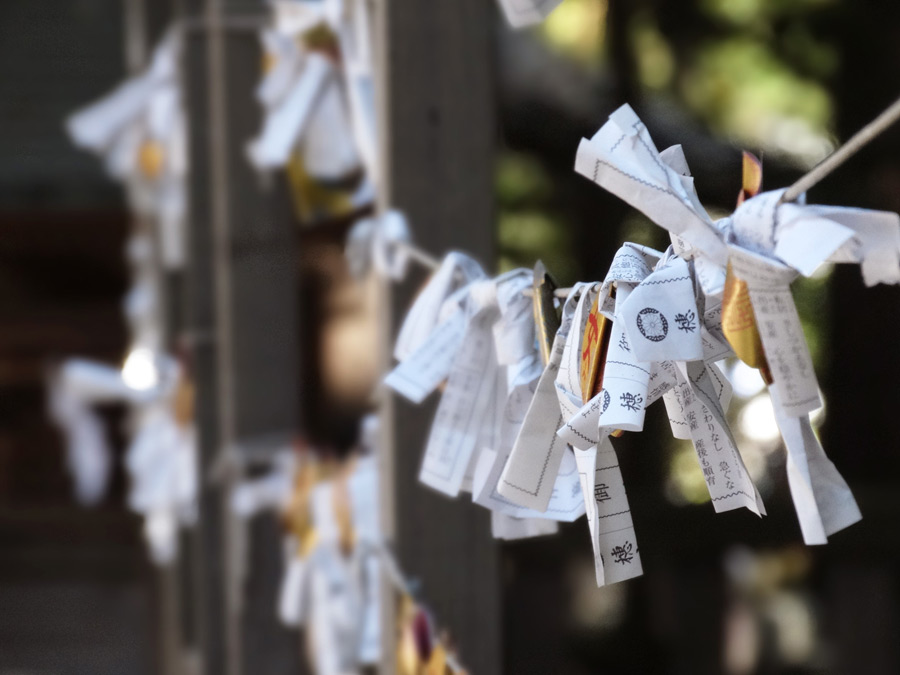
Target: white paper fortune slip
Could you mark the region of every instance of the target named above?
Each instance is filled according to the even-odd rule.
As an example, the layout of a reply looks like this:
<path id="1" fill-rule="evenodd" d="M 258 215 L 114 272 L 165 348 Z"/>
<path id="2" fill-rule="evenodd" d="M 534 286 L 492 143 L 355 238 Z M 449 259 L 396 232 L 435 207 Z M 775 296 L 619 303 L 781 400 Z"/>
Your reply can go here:
<path id="1" fill-rule="evenodd" d="M 724 267 L 727 257 L 727 251 L 718 230 L 701 205 L 693 189 L 692 179 L 680 172 L 682 155 L 670 152 L 665 158 L 658 152 L 646 128 L 630 106 L 626 104 L 615 111 L 607 122 L 591 140 L 582 139 L 576 158 L 576 171 L 608 190 L 648 216 L 651 220 L 705 253 L 710 258 Z M 673 162 L 677 168 L 667 165 L 666 159 Z"/>
<path id="2" fill-rule="evenodd" d="M 630 510 L 617 457 L 607 436 L 598 447 L 594 446 L 585 450 L 574 450 L 586 506 L 586 512 L 595 560 L 596 581 L 598 586 L 608 585 L 642 575 L 641 561 Z"/>
<path id="3" fill-rule="evenodd" d="M 585 514 L 585 506 L 581 491 L 574 455 L 567 449 L 563 452 L 556 478 L 553 484 L 547 508 L 543 511 L 522 507 L 503 497 L 497 490 L 502 472 L 510 455 L 508 451 L 502 454 L 488 449 L 483 449 L 479 456 L 479 465 L 476 471 L 474 501 L 496 513 L 519 519 L 533 519 L 563 522 L 573 522 Z"/>
<path id="4" fill-rule="evenodd" d="M 747 308 L 729 306 L 729 331 L 757 329 L 774 382 L 770 389 L 782 432 L 790 451 L 789 478 L 806 540 L 814 543 L 858 518 L 858 511 L 842 479 L 824 456 L 809 426 L 807 413 L 819 405 L 818 387 L 789 286 L 798 273 L 809 275 L 825 261 L 860 263 L 865 284 L 900 282 L 900 217 L 889 213 L 781 202 L 784 191 L 764 193 L 743 201 L 732 216 L 712 223 L 699 201 L 682 152 L 677 146 L 658 154 L 640 120 L 626 107 L 620 108 L 590 141 L 582 140 L 575 169 L 625 200 L 671 233 L 676 254 L 690 263 L 698 294 L 697 309 L 704 316 L 700 328 L 705 371 L 698 371 L 700 361 L 657 360 L 651 367 L 650 401 L 663 393 L 675 436 L 693 440 L 712 495 L 722 481 L 709 459 L 709 442 L 716 439 L 702 437 L 702 428 L 691 429 L 700 415 L 713 418 L 710 424 L 727 432 L 723 418 L 720 422 L 708 380 L 715 386 L 722 374 L 711 364 L 732 353 L 722 330 L 722 303 L 727 261 L 731 261 L 734 278 L 747 283 Z M 725 484 L 746 482 L 733 480 L 739 457 L 736 453 Z M 719 387 L 720 404 L 730 395 L 726 387 Z M 691 410 L 698 398 L 703 402 L 700 409 Z M 762 505 L 753 489 L 756 505 L 762 513 Z M 652 323 L 659 336 L 661 320 Z M 733 499 L 715 501 L 717 508 Z M 721 440 L 723 433 L 707 429 Z M 743 491 L 749 502 L 749 482 Z M 638 340 L 632 328 L 629 341 Z"/>
<path id="5" fill-rule="evenodd" d="M 809 545 L 826 544 L 828 536 L 861 520 L 862 516 L 849 487 L 825 453 L 813 430 L 808 416 L 796 417 L 786 415 L 777 400 L 778 392 L 772 388 L 771 393 L 777 422 L 788 452 L 787 468 L 790 487 L 805 543 Z"/>
<path id="6" fill-rule="evenodd" d="M 585 448 L 600 442 L 605 428 L 638 431 L 642 430 L 646 407 L 649 403 L 648 388 L 651 375 L 651 363 L 638 363 L 624 328 L 624 320 L 620 318 L 620 310 L 636 286 L 648 276 L 661 254 L 648 248 L 627 243 L 619 249 L 600 289 L 599 307 L 604 315 L 613 320 L 608 329 L 611 333 L 603 367 L 602 388 L 587 404 L 566 416 L 558 434 L 574 447 Z M 582 397 L 580 387 L 577 396 Z"/>
<path id="7" fill-rule="evenodd" d="M 687 262 L 674 256 L 668 256 L 631 292 L 618 313 L 619 324 L 624 328 L 635 359 L 639 362 L 652 362 L 668 360 L 683 361 L 699 360 L 703 358 L 703 345 L 701 337 L 701 323 L 695 297 L 694 282 Z"/>
<path id="8" fill-rule="evenodd" d="M 351 129 L 349 114 L 345 101 L 340 79 L 336 77 L 326 83 L 309 117 L 306 130 L 298 140 L 297 146 L 303 157 L 304 168 L 313 176 L 325 180 L 339 180 L 359 168 L 361 161 Z"/>
<path id="9" fill-rule="evenodd" d="M 722 511 L 745 506 L 758 514 L 765 511 L 739 454 L 725 419 L 722 403 L 730 398 L 730 387 L 716 367 L 704 361 L 707 353 L 714 359 L 729 352 L 716 345 L 719 315 L 716 306 L 708 313 L 711 323 L 704 336 L 709 345 L 705 346 L 701 312 L 696 302 L 692 269 L 684 260 L 626 244 L 617 255 L 602 288 L 616 286 L 615 311 L 603 374 L 601 391 L 564 424 L 558 434 L 569 443 L 583 450 L 599 442 L 614 429 L 642 430 L 646 407 L 664 395 L 675 437 L 692 439 L 716 510 Z M 680 339 L 668 340 L 669 333 L 677 331 L 682 324 L 685 328 Z M 642 341 L 653 346 L 638 350 Z M 636 352 L 650 360 L 635 359 Z"/>
<path id="10" fill-rule="evenodd" d="M 375 185 L 379 184 L 379 171 L 376 104 L 375 97 L 375 65 L 373 61 L 371 38 L 373 34 L 370 4 L 367 0 L 351 0 L 341 5 L 335 2 L 341 21 L 332 20 L 340 40 L 343 73 L 350 113 L 352 131 L 369 180 Z"/>
<path id="11" fill-rule="evenodd" d="M 621 317 L 621 309 L 632 291 L 627 284 L 620 284 L 616 296 L 616 312 L 604 370 L 598 421 L 598 426 L 629 431 L 642 431 L 647 407 L 650 402 L 648 398 L 651 362 L 638 362 L 624 330 L 624 321 Z"/>
<path id="12" fill-rule="evenodd" d="M 496 360 L 490 328 L 496 314 L 487 308 L 469 321 L 461 344 L 453 360 L 446 386 L 433 422 L 419 477 L 419 481 L 453 498 L 459 493 L 470 460 L 480 439 L 487 412 L 492 412 L 496 388 Z"/>
<path id="13" fill-rule="evenodd" d="M 385 384 L 412 402 L 419 404 L 444 381 L 448 376 L 457 353 L 464 344 L 468 323 L 464 310 L 457 310 L 447 319 L 435 328 L 430 339 L 425 342 L 408 358 L 399 364 L 385 379 Z"/>
<path id="14" fill-rule="evenodd" d="M 565 442 L 557 436 L 556 432 L 563 420 L 555 384 L 577 302 L 586 285 L 580 284 L 575 286 L 564 304 L 561 325 L 554 339 L 549 360 L 538 382 L 537 388 L 496 489 L 501 496 L 518 505 L 543 512 L 547 509 L 566 446 Z"/>
<path id="15" fill-rule="evenodd" d="M 515 28 L 521 28 L 542 22 L 563 0 L 500 0 L 501 6 L 510 25 Z"/>
<path id="16" fill-rule="evenodd" d="M 764 504 L 744 464 L 724 414 L 713 378 L 717 371 L 708 367 L 702 362 L 677 363 L 674 373 L 677 384 L 674 390 L 675 398 L 680 409 L 677 415 L 686 422 L 713 505 L 717 513 L 744 507 L 759 515 L 766 515 Z"/>
<path id="17" fill-rule="evenodd" d="M 397 281 L 404 279 L 408 270 L 409 256 L 408 249 L 403 245 L 411 242 L 410 229 L 404 213 L 394 210 L 390 210 L 377 216 L 359 219 L 351 229 L 347 236 L 345 248 L 345 256 L 351 274 L 358 280 L 363 280 L 371 269 L 380 276 Z"/>
<path id="18" fill-rule="evenodd" d="M 546 521 L 574 521 L 585 512 L 574 458 L 568 451 L 563 454 L 547 508 L 542 512 L 518 505 L 503 497 L 497 490 L 497 486 L 523 422 L 543 371 L 536 341 L 532 300 L 522 292 L 533 284 L 533 270 L 519 270 L 502 276 L 497 282 L 497 296 L 502 318 L 494 325 L 494 339 L 502 376 L 498 384 L 497 410 L 491 414 L 497 427 L 493 435 L 496 445 L 482 447 L 473 476 L 473 501 L 491 510 L 497 517 L 492 519 L 495 536 L 506 539 L 540 535 L 555 532 L 557 528 Z"/>
<path id="19" fill-rule="evenodd" d="M 585 284 L 581 290 L 572 319 L 572 323 L 557 373 L 555 384 L 561 412 L 564 419 L 568 419 L 577 413 L 584 404 L 581 379 L 582 349 L 582 343 L 591 313 L 592 307 L 599 292 L 599 285 Z"/>
<path id="20" fill-rule="evenodd" d="M 731 264 L 736 276 L 747 283 L 758 329 L 780 403 L 786 414 L 796 417 L 805 415 L 822 406 L 812 361 L 789 285 L 797 275 L 794 270 L 779 262 L 734 245 L 731 249 Z"/>
<path id="21" fill-rule="evenodd" d="M 256 99 L 265 106 L 272 106 L 279 102 L 287 95 L 303 62 L 303 53 L 294 35 L 283 33 L 276 30 L 264 29 L 260 34 L 263 50 L 270 65 L 265 75 L 256 88 Z"/>
<path id="22" fill-rule="evenodd" d="M 804 207 L 806 213 L 838 223 L 854 231 L 854 236 L 831 254 L 828 261 L 838 263 L 860 263 L 864 282 L 869 287 L 880 283 L 889 284 L 900 284 L 900 215 L 894 213 L 842 207 L 812 205 Z"/>
<path id="23" fill-rule="evenodd" d="M 497 539 L 510 541 L 549 535 L 557 533 L 559 529 L 558 523 L 552 520 L 532 518 L 519 518 L 494 511 L 491 515 L 492 536 Z"/>
<path id="24" fill-rule="evenodd" d="M 593 428 L 586 428 L 584 434 L 577 434 L 571 420 L 585 420 L 580 414 L 584 398 L 581 371 L 588 357 L 584 350 L 596 349 L 597 341 L 585 343 L 589 334 L 602 341 L 598 328 L 588 331 L 599 290 L 596 284 L 583 286 L 573 317 L 556 380 L 557 393 L 562 417 L 570 422 L 557 431 L 557 435 L 570 443 L 579 476 L 580 490 L 588 521 L 595 559 L 597 585 L 612 583 L 641 575 L 641 567 L 631 515 L 621 474 L 615 452 L 608 438 L 613 428 L 597 428 L 598 416 L 589 414 L 593 421 Z M 604 366 L 603 385 L 599 397 L 609 397 L 606 387 L 610 369 L 616 366 L 607 358 Z M 608 398 L 602 401 L 608 407 Z"/>
<path id="25" fill-rule="evenodd" d="M 142 74 L 127 81 L 106 97 L 76 113 L 67 120 L 67 129 L 74 142 L 81 147 L 100 153 L 108 153 L 114 141 L 133 120 L 142 116 L 155 92 L 165 88 L 177 81 L 178 72 L 177 66 L 180 43 L 177 33 L 171 31 L 160 43 L 154 51 L 150 67 Z"/>
<path id="26" fill-rule="evenodd" d="M 290 539 L 286 546 L 288 553 L 286 557 L 285 568 L 279 591 L 278 604 L 278 617 L 284 625 L 294 627 L 302 625 L 305 620 L 306 588 L 308 582 L 306 561 L 295 555 L 296 542 Z"/>
<path id="27" fill-rule="evenodd" d="M 393 355 L 398 361 L 403 362 L 428 341 L 441 319 L 441 312 L 445 301 L 457 290 L 476 280 L 485 278 L 485 273 L 474 259 L 461 253 L 451 251 L 443 260 L 441 266 L 430 279 L 425 287 L 419 294 L 408 312 L 397 338 Z"/>
<path id="28" fill-rule="evenodd" d="M 525 270 L 517 270 L 492 281 L 478 281 L 470 286 L 464 303 L 466 313 L 470 318 L 462 344 L 454 358 L 449 377 L 431 431 L 420 474 L 420 481 L 450 496 L 455 496 L 468 484 L 474 492 L 483 492 L 476 450 L 485 453 L 495 448 L 495 460 L 511 446 L 500 440 L 510 433 L 503 428 L 501 416 L 508 403 L 509 391 L 506 372 L 496 351 L 498 346 L 506 351 L 503 361 L 511 360 L 524 345 L 513 337 L 515 324 L 524 329 L 532 314 L 514 310 L 515 306 L 530 303 L 521 291 L 528 287 L 530 273 Z M 505 296 L 505 311 L 500 313 L 499 304 L 500 288 Z M 526 517 L 536 515 L 514 511 L 507 515 Z M 507 301 L 511 293 L 519 296 L 515 304 Z M 524 333 L 534 336 L 533 325 Z M 533 359 L 534 353 L 521 355 Z M 563 505 L 554 504 L 556 510 Z"/>
<path id="29" fill-rule="evenodd" d="M 357 656 L 360 663 L 371 664 L 379 662 L 381 653 L 381 629 L 380 594 L 381 568 L 379 557 L 370 553 L 383 544 L 379 522 L 378 495 L 378 468 L 375 456 L 366 456 L 358 459 L 348 482 L 349 493 L 356 544 L 354 553 L 361 592 L 362 611 Z"/>
<path id="30" fill-rule="evenodd" d="M 251 162 L 259 169 L 269 169 L 283 166 L 287 163 L 298 140 L 303 133 L 317 103 L 328 86 L 334 83 L 334 70 L 327 58 L 315 53 L 309 53 L 304 58 L 296 80 L 287 94 L 268 109 L 260 136 L 248 145 L 248 155 Z"/>

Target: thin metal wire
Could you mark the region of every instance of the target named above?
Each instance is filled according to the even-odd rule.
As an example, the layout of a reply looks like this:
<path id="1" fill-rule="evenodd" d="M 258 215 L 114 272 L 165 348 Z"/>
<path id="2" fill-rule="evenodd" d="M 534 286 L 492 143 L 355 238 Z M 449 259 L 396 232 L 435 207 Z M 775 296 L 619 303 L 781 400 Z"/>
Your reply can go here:
<path id="1" fill-rule="evenodd" d="M 822 180 L 874 139 L 900 119 L 900 98 L 871 122 L 864 127 L 833 153 L 826 158 L 787 189 L 781 199 L 782 203 L 794 201 L 805 192 Z"/>
<path id="2" fill-rule="evenodd" d="M 413 260 L 424 267 L 432 271 L 437 271 L 441 264 L 440 260 L 410 242 L 402 240 L 397 240 L 392 243 L 397 247 L 404 250 L 410 257 Z"/>
<path id="3" fill-rule="evenodd" d="M 436 271 L 440 266 L 440 261 L 429 253 L 409 242 L 399 240 L 392 243 L 397 247 L 402 249 L 407 252 L 411 259 L 426 268 L 432 271 Z M 568 297 L 572 289 L 571 287 L 557 288 L 554 292 L 555 297 L 564 299 Z M 523 294 L 530 297 L 534 292 L 530 289 L 524 289 Z"/>

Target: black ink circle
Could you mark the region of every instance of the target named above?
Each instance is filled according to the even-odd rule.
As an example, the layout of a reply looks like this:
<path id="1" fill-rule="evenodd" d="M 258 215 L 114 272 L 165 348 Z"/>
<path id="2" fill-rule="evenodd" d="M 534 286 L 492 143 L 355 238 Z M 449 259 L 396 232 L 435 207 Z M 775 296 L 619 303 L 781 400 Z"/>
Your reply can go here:
<path id="1" fill-rule="evenodd" d="M 667 336 L 668 330 L 668 322 L 665 316 L 656 309 L 647 307 L 639 312 L 637 318 L 637 326 L 643 336 L 647 339 L 654 342 L 662 341 Z"/>
<path id="2" fill-rule="evenodd" d="M 608 390 L 603 389 L 603 401 L 602 405 L 601 416 L 606 411 L 609 406 L 611 397 Z"/>

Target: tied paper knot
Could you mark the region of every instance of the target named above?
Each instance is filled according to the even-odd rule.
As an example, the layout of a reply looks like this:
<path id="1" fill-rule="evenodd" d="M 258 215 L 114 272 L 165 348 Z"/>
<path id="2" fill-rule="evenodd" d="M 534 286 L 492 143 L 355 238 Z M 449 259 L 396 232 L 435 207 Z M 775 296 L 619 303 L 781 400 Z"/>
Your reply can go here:
<path id="1" fill-rule="evenodd" d="M 727 260 L 727 250 L 717 227 L 700 203 L 691 177 L 687 174 L 683 154 L 677 146 L 661 154 L 656 148 L 646 128 L 630 106 L 626 104 L 615 111 L 607 122 L 590 140 L 582 139 L 578 149 L 575 170 L 619 197 L 646 215 L 654 222 L 699 250 L 723 267 Z"/>
<path id="2" fill-rule="evenodd" d="M 827 262 L 860 264 L 866 286 L 882 283 L 900 283 L 900 216 L 894 213 L 862 209 L 817 205 L 796 204 L 782 201 L 785 190 L 776 190 L 756 195 L 739 206 L 723 227 L 729 243 L 766 257 L 776 259 L 804 276 L 811 276 L 821 264 Z"/>
<path id="3" fill-rule="evenodd" d="M 186 206 L 186 178 L 188 167 L 186 120 L 182 104 L 178 66 L 182 45 L 181 34 L 171 29 L 154 50 L 149 68 L 128 80 L 98 101 L 71 115 L 66 122 L 68 134 L 76 145 L 102 156 L 107 174 L 126 184 L 130 206 L 141 215 L 156 219 L 160 234 L 161 260 L 167 268 L 177 268 L 183 265 L 186 256 L 183 231 Z"/>
<path id="4" fill-rule="evenodd" d="M 281 585 L 279 601 L 279 617 L 288 626 L 309 625 L 310 652 L 315 655 L 316 672 L 349 672 L 378 662 L 381 654 L 380 598 L 378 593 L 381 565 L 376 553 L 383 544 L 378 525 L 377 469 L 373 456 L 352 459 L 350 467 L 342 467 L 341 473 L 328 480 L 313 479 L 304 485 L 304 493 L 293 495 L 299 501 L 292 506 L 308 514 L 312 545 L 298 552 L 297 542 L 288 537 L 286 551 L 289 555 Z M 353 544 L 347 549 L 348 530 Z"/>
<path id="5" fill-rule="evenodd" d="M 435 330 L 443 317 L 442 313 L 445 303 L 455 293 L 477 279 L 482 279 L 486 276 L 478 263 L 470 257 L 458 252 L 451 252 L 444 259 L 440 267 L 417 297 L 407 315 L 399 332 L 394 351 L 395 358 L 402 363 L 406 361 L 417 351 L 427 343 L 432 333 L 436 333 L 435 337 L 446 343 L 439 352 L 449 349 L 453 343 L 447 336 L 456 332 L 443 330 L 439 332 Z M 423 396 L 410 398 L 416 403 L 422 400 Z M 456 327 L 457 322 L 446 327 Z"/>
<path id="6" fill-rule="evenodd" d="M 273 57 L 278 64 L 262 82 L 257 94 L 265 110 L 263 126 L 258 137 L 249 143 L 247 150 L 249 160 L 259 170 L 269 170 L 286 166 L 297 147 L 301 150 L 304 167 L 311 175 L 324 179 L 337 179 L 354 170 L 359 162 L 342 96 L 337 71 L 329 58 L 316 52 L 304 53 L 290 40 L 288 46 Z"/>
<path id="7" fill-rule="evenodd" d="M 897 263 L 898 220 L 895 214 L 831 207 L 813 207 L 780 202 L 783 191 L 762 193 L 740 206 L 732 217 L 731 236 L 731 265 L 735 276 L 746 283 L 752 308 L 772 382 L 770 389 L 776 419 L 788 452 L 787 471 L 791 491 L 804 539 L 807 544 L 825 544 L 830 535 L 859 521 L 861 514 L 848 485 L 826 455 L 811 426 L 808 414 L 822 405 L 812 362 L 789 286 L 800 273 L 809 275 L 826 260 L 861 263 L 866 284 L 884 281 L 896 283 Z"/>
<path id="8" fill-rule="evenodd" d="M 175 359 L 156 353 L 153 361 L 158 373 L 158 385 L 147 390 L 130 387 L 119 368 L 81 359 L 69 359 L 55 372 L 50 383 L 52 417 L 66 435 L 69 467 L 75 479 L 77 496 L 82 503 L 93 504 L 103 496 L 112 466 L 110 453 L 100 420 L 92 409 L 95 405 L 112 402 L 123 402 L 131 406 L 134 420 L 134 432 L 124 457 L 124 463 L 130 479 L 128 501 L 130 509 L 144 516 L 144 531 L 152 558 L 158 564 L 167 564 L 174 560 L 177 550 L 179 524 L 192 524 L 196 516 L 196 485 L 195 442 L 193 429 L 179 424 L 174 407 L 181 369 Z"/>
<path id="9" fill-rule="evenodd" d="M 764 508 L 735 444 L 725 419 L 725 408 L 730 395 L 730 386 L 712 362 L 729 353 L 717 336 L 717 307 L 701 310 L 696 300 L 693 270 L 688 263 L 675 257 L 671 249 L 664 254 L 632 244 L 627 244 L 618 251 L 602 288 L 616 288 L 612 328 L 603 372 L 602 389 L 558 430 L 560 437 L 578 449 L 586 450 L 602 441 L 615 429 L 642 431 L 647 407 L 665 394 L 675 437 L 692 439 L 716 512 L 745 507 L 758 514 L 764 513 Z M 669 334 L 686 333 L 686 339 L 669 341 Z M 642 340 L 653 346 L 642 351 L 637 347 Z"/>
<path id="10" fill-rule="evenodd" d="M 404 215 L 400 211 L 392 210 L 380 216 L 360 219 L 351 229 L 347 237 L 345 255 L 351 275 L 358 280 L 364 279 L 371 269 L 379 276 L 397 281 L 404 279 L 408 268 L 409 256 L 407 249 L 403 245 L 411 242 L 410 229 Z"/>
<path id="11" fill-rule="evenodd" d="M 590 141 L 582 140 L 575 169 L 633 205 L 671 233 L 677 255 L 692 262 L 705 322 L 703 329 L 704 361 L 711 362 L 727 354 L 721 349 L 725 336 L 742 338 L 736 347 L 741 358 L 767 368 L 776 415 L 789 453 L 788 472 L 792 492 L 806 543 L 823 543 L 829 534 L 859 519 L 859 511 L 844 481 L 824 455 L 808 421 L 808 412 L 820 405 L 817 382 L 789 286 L 799 274 L 810 275 L 823 261 L 860 263 L 865 284 L 900 282 L 900 218 L 895 214 L 838 207 L 785 203 L 783 191 L 763 193 L 742 202 L 732 216 L 712 224 L 699 204 L 683 155 L 676 147 L 658 154 L 642 123 L 629 108 L 620 108 Z M 700 373 L 696 362 L 657 362 L 650 379 L 657 382 L 654 391 L 663 391 L 676 437 L 691 437 L 702 464 L 711 442 L 727 438 L 732 447 L 730 431 L 719 417 L 712 382 L 721 374 L 711 367 Z M 703 465 L 709 487 L 716 476 L 716 467 Z M 710 439 L 699 437 L 703 421 L 709 418 Z M 749 502 L 751 491 L 742 489 Z M 712 497 L 718 511 L 722 504 Z M 725 395 L 724 383 L 718 395 Z"/>
<path id="12" fill-rule="evenodd" d="M 616 454 L 608 437 L 613 428 L 598 430 L 594 428 L 590 435 L 597 434 L 598 438 L 575 434 L 570 449 L 565 451 L 563 457 L 574 456 L 580 482 L 582 499 L 588 522 L 595 562 L 595 574 L 598 587 L 633 578 L 643 573 L 630 508 Z M 586 397 L 582 389 L 583 348 L 592 349 L 593 343 L 584 345 L 600 291 L 596 284 L 584 284 L 578 288 L 576 304 L 555 381 L 558 406 L 562 415 L 558 423 L 577 415 Z M 610 393 L 604 388 L 598 396 L 603 398 L 603 405 L 608 406 Z M 557 428 L 557 439 L 566 440 Z M 572 426 L 566 425 L 565 430 L 572 430 Z M 605 368 L 612 368 L 608 360 Z"/>
<path id="13" fill-rule="evenodd" d="M 560 371 L 567 340 L 574 335 L 573 322 L 580 297 L 591 285 L 579 283 L 573 287 L 563 306 L 560 326 L 553 340 L 548 363 L 541 374 L 510 453 L 497 485 L 499 495 L 516 505 L 540 512 L 546 512 L 556 492 L 555 484 L 563 472 L 564 458 L 574 459 L 566 444 L 556 433 L 564 418 L 556 384 L 557 376 Z M 583 507 L 580 491 L 576 482 L 573 492 Z M 574 378 L 579 379 L 576 371 Z"/>
<path id="14" fill-rule="evenodd" d="M 414 315 L 438 317 L 429 336 L 386 378 L 386 384 L 411 400 L 419 401 L 446 380 L 425 451 L 419 477 L 421 482 L 452 497 L 463 491 L 472 491 L 473 500 L 499 514 L 492 520 L 496 537 L 517 538 L 550 532 L 556 529 L 536 520 L 574 520 L 584 512 L 573 457 L 562 471 L 558 464 L 547 475 L 550 490 L 559 485 L 554 501 L 540 510 L 507 500 L 496 488 L 541 372 L 529 299 L 522 292 L 530 286 L 532 272 L 518 269 L 491 280 L 472 274 L 469 283 L 455 288 L 452 282 L 460 277 L 460 263 L 466 260 L 457 256 L 454 262 L 446 261 L 414 304 L 407 321 L 415 321 Z"/>
<path id="15" fill-rule="evenodd" d="M 497 359 L 497 403 L 487 422 L 488 429 L 483 437 L 472 480 L 473 502 L 492 510 L 492 528 L 494 536 L 501 539 L 518 539 L 552 533 L 558 529 L 555 521 L 571 522 L 584 514 L 574 457 L 564 455 L 554 480 L 552 493 L 545 510 L 536 510 L 509 500 L 499 492 L 498 486 L 522 426 L 538 389 L 543 370 L 536 340 L 536 330 L 532 308 L 533 300 L 523 293 L 533 285 L 533 271 L 521 269 L 502 275 L 495 284 L 499 316 L 492 330 Z M 548 385 L 545 381 L 542 393 L 546 394 Z"/>
<path id="16" fill-rule="evenodd" d="M 269 66 L 257 90 L 257 96 L 265 110 L 263 126 L 258 137 L 249 144 L 247 150 L 250 161 L 261 171 L 284 167 L 299 153 L 303 171 L 320 180 L 337 180 L 363 166 L 370 182 L 377 183 L 377 167 L 371 53 L 369 8 L 364 0 L 329 1 L 315 3 L 275 2 L 273 28 L 262 31 L 261 37 Z M 369 198 L 370 183 L 365 183 L 354 197 L 357 204 Z M 322 28 L 326 34 L 323 44 L 316 46 L 311 38 Z"/>

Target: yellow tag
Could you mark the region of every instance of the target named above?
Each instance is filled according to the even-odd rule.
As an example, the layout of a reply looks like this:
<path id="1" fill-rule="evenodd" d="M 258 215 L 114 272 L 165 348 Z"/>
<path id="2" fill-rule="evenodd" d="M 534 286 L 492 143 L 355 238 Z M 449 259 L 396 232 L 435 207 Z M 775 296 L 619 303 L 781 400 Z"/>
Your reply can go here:
<path id="1" fill-rule="evenodd" d="M 398 629 L 398 636 L 396 662 L 398 675 L 421 675 L 421 664 L 414 634 L 414 623 L 416 608 L 410 596 L 404 594 L 399 598 L 397 615 Z"/>
<path id="2" fill-rule="evenodd" d="M 440 644 L 436 644 L 432 650 L 431 656 L 425 668 L 426 675 L 446 675 L 448 671 L 447 658 L 446 652 Z"/>
<path id="3" fill-rule="evenodd" d="M 174 414 L 176 422 L 180 427 L 185 428 L 191 425 L 194 419 L 194 409 L 195 391 L 193 383 L 188 377 L 182 375 L 179 379 L 175 393 L 173 402 Z"/>
<path id="4" fill-rule="evenodd" d="M 165 154 L 164 150 L 161 144 L 153 140 L 146 140 L 140 147 L 138 157 L 138 165 L 140 170 L 144 177 L 153 180 L 159 177 L 162 171 Z"/>
<path id="5" fill-rule="evenodd" d="M 276 54 L 268 51 L 263 51 L 262 58 L 261 68 L 263 75 L 268 74 L 274 69 L 278 62 L 278 58 Z"/>
<path id="6" fill-rule="evenodd" d="M 554 291 L 559 287 L 547 271 L 542 262 L 538 261 L 534 267 L 533 290 L 533 306 L 535 326 L 543 365 L 549 362 L 553 342 L 560 325 L 560 317 L 556 308 Z"/>
<path id="7" fill-rule="evenodd" d="M 336 59 L 338 58 L 340 52 L 338 38 L 326 23 L 321 23 L 305 32 L 302 37 L 302 44 L 305 49 L 309 51 L 317 51 L 322 52 Z"/>
<path id="8" fill-rule="evenodd" d="M 287 173 L 294 210 L 298 219 L 303 222 L 309 222 L 319 219 L 336 218 L 350 214 L 354 209 L 351 200 L 349 190 L 343 187 L 332 187 L 319 182 L 306 171 L 302 158 L 302 153 L 296 149 L 292 154 L 287 166 Z"/>
<path id="9" fill-rule="evenodd" d="M 335 510 L 335 516 L 339 531 L 339 544 L 342 552 L 347 556 L 351 554 L 355 545 L 355 531 L 352 518 L 352 507 L 349 492 L 348 480 L 356 460 L 351 459 L 343 469 L 340 476 L 334 480 L 333 499 L 333 506 Z"/>
<path id="10" fill-rule="evenodd" d="M 730 263 L 727 268 L 722 307 L 722 326 L 723 332 L 738 358 L 749 366 L 758 369 L 767 384 L 771 384 L 772 380 L 755 317 L 747 283 L 736 276 Z M 762 164 L 753 154 L 744 151 L 742 163 L 743 173 L 742 187 L 737 203 L 739 207 L 744 201 L 757 195 L 762 188 Z"/>
<path id="11" fill-rule="evenodd" d="M 294 536 L 298 543 L 298 555 L 303 558 L 310 554 L 316 543 L 316 535 L 313 525 L 310 504 L 310 495 L 315 484 L 319 478 L 317 465 L 308 459 L 303 461 L 295 476 L 294 489 L 291 499 L 284 513 L 283 517 L 286 527 Z"/>
<path id="12" fill-rule="evenodd" d="M 770 384 L 772 380 L 752 306 L 748 285 L 734 274 L 731 264 L 729 262 L 724 289 L 722 308 L 722 330 L 738 358 L 750 367 L 759 369 L 764 380 Z"/>
<path id="13" fill-rule="evenodd" d="M 754 197 L 761 191 L 762 185 L 762 163 L 756 156 L 749 152 L 744 151 L 742 155 L 742 188 L 738 198 L 738 207 L 747 199 Z"/>

